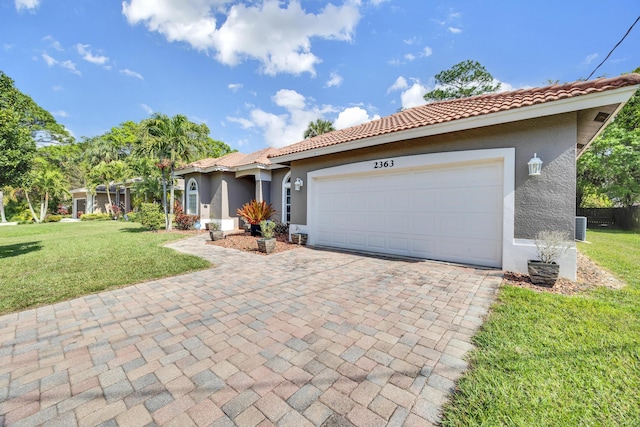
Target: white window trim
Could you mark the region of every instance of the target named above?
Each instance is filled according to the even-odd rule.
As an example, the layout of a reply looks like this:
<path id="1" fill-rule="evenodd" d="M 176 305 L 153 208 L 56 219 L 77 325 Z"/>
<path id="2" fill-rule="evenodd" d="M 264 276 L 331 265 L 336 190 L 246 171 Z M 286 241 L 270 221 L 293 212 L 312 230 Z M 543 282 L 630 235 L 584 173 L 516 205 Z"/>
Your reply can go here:
<path id="1" fill-rule="evenodd" d="M 286 215 L 287 209 L 286 211 L 287 206 L 286 191 L 288 188 L 291 192 L 291 172 L 289 171 L 284 177 L 282 183 L 282 211 L 281 209 L 282 214 L 281 221 L 284 223 L 290 223 L 290 217 L 287 221 Z M 288 205 L 291 207 L 291 204 Z"/>
<path id="2" fill-rule="evenodd" d="M 199 215 L 199 201 L 198 182 L 192 177 L 188 182 L 186 188 L 187 189 L 186 194 L 186 201 L 185 212 L 190 215 Z M 195 194 L 196 200 L 196 212 L 189 212 L 189 199 L 191 194 Z M 191 190 L 191 183 L 195 184 L 195 190 Z"/>

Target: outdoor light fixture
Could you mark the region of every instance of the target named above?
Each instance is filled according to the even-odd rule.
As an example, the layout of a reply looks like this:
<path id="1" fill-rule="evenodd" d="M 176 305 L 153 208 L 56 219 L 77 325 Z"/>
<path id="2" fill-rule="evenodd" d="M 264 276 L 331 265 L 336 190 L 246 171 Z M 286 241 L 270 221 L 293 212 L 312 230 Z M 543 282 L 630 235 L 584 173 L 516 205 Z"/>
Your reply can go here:
<path id="1" fill-rule="evenodd" d="M 534 153 L 534 156 L 528 163 L 529 176 L 536 176 L 540 175 L 542 166 L 543 163 L 541 159 L 537 157 L 537 153 Z"/>
<path id="2" fill-rule="evenodd" d="M 304 184 L 303 180 L 300 178 L 296 178 L 295 182 L 294 183 L 294 187 L 296 191 L 300 191 L 301 188 Z"/>

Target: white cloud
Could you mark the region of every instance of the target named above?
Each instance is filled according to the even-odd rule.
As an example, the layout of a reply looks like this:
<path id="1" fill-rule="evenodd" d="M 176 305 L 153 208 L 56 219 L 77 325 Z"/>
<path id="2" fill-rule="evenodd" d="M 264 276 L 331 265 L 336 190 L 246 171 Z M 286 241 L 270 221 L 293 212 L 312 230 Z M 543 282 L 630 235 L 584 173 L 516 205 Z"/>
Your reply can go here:
<path id="1" fill-rule="evenodd" d="M 340 113 L 334 123 L 334 126 L 337 130 L 346 128 L 368 122 L 374 120 L 380 119 L 380 116 L 376 114 L 370 117 L 368 112 L 364 109 L 360 107 L 351 107 L 347 108 Z"/>
<path id="2" fill-rule="evenodd" d="M 393 91 L 402 90 L 406 89 L 408 86 L 407 80 L 402 76 L 399 76 L 396 80 L 392 86 L 387 89 L 387 94 Z"/>
<path id="3" fill-rule="evenodd" d="M 333 106 L 325 106 L 309 105 L 306 98 L 301 94 L 291 89 L 280 89 L 272 98 L 273 103 L 285 111 L 279 115 L 256 108 L 252 108 L 249 113 L 249 118 L 227 117 L 227 121 L 237 123 L 245 129 L 254 128 L 262 132 L 265 142 L 271 147 L 282 147 L 302 140 L 304 132 L 310 122 L 336 111 Z"/>
<path id="4" fill-rule="evenodd" d="M 58 51 L 64 51 L 63 47 L 62 46 L 59 41 L 58 41 L 50 35 L 44 36 L 42 40 L 47 41 L 49 42 L 51 47 Z"/>
<path id="5" fill-rule="evenodd" d="M 251 128 L 255 126 L 253 122 L 249 120 L 244 118 L 232 117 L 229 116 L 225 118 L 227 121 L 239 124 L 243 129 L 247 129 Z"/>
<path id="6" fill-rule="evenodd" d="M 401 93 L 401 105 L 403 109 L 410 108 L 426 104 L 426 100 L 423 98 L 424 94 L 428 92 L 427 88 L 420 83 L 420 82 L 416 80 L 411 87 L 409 87 Z"/>
<path id="7" fill-rule="evenodd" d="M 21 9 L 31 10 L 35 9 L 39 6 L 40 0 L 15 0 L 15 6 L 18 11 L 23 10 Z"/>
<path id="8" fill-rule="evenodd" d="M 5 43 L 4 45 L 3 43 L 3 49 L 8 52 L 9 51 L 16 45 L 12 44 Z"/>
<path id="9" fill-rule="evenodd" d="M 119 70 L 120 72 L 121 73 L 127 76 L 137 78 L 141 80 L 144 80 L 144 77 L 139 73 L 126 68 L 124 69 Z"/>
<path id="10" fill-rule="evenodd" d="M 154 110 L 146 104 L 142 103 L 140 106 L 145 112 L 146 113 L 149 115 L 153 114 Z"/>
<path id="11" fill-rule="evenodd" d="M 63 91 L 63 87 L 60 85 L 55 85 L 51 87 L 54 92 L 59 92 Z"/>
<path id="12" fill-rule="evenodd" d="M 448 31 L 452 33 L 453 34 L 458 34 L 462 32 L 462 29 L 455 27 L 450 27 L 452 26 L 448 27 Z"/>
<path id="13" fill-rule="evenodd" d="M 408 61 L 412 61 L 416 59 L 416 56 L 410 53 L 408 54 L 407 54 L 403 57 Z"/>
<path id="14" fill-rule="evenodd" d="M 243 84 L 239 83 L 231 83 L 233 84 L 229 84 L 228 87 L 232 92 L 236 92 L 243 87 Z"/>
<path id="15" fill-rule="evenodd" d="M 78 43 L 76 46 L 77 51 L 81 55 L 83 59 L 91 63 L 99 65 L 104 65 L 109 59 L 108 57 L 99 55 L 99 56 L 93 54 L 89 48 L 91 46 L 87 44 L 82 44 Z"/>
<path id="16" fill-rule="evenodd" d="M 69 115 L 66 111 L 62 110 L 58 110 L 60 111 L 52 111 L 51 114 L 56 117 L 60 117 L 64 118 L 69 117 Z"/>
<path id="17" fill-rule="evenodd" d="M 78 75 L 82 75 L 80 71 L 76 69 L 76 64 L 70 60 L 60 61 L 57 60 L 46 53 L 42 53 L 41 56 L 44 60 L 48 67 L 52 67 L 56 65 L 66 69 L 74 74 Z"/>
<path id="18" fill-rule="evenodd" d="M 333 72 L 330 74 L 330 78 L 325 85 L 325 87 L 340 87 L 343 81 L 343 77 L 336 73 L 337 72 Z"/>
<path id="19" fill-rule="evenodd" d="M 594 53 L 587 56 L 584 61 L 584 64 L 587 65 L 591 64 L 593 61 L 599 57 L 599 55 L 598 53 Z"/>
<path id="20" fill-rule="evenodd" d="M 66 60 L 59 63 L 59 65 L 63 68 L 64 68 L 77 75 L 81 75 L 81 72 L 76 69 L 76 64 L 70 60 Z"/>
<path id="21" fill-rule="evenodd" d="M 260 61 L 262 73 L 270 75 L 281 73 L 301 74 L 306 72 L 315 75 L 315 66 L 322 61 L 312 52 L 311 45 L 312 38 L 345 41 L 350 41 L 360 17 L 358 1 L 347 2 L 341 6 L 327 5 L 317 14 L 306 12 L 301 6 L 299 0 L 290 0 L 283 9 L 279 0 L 272 0 L 234 4 L 229 7 L 226 0 L 201 0 L 186 2 L 179 0 L 131 0 L 123 2 L 122 12 L 131 25 L 144 23 L 149 30 L 161 33 L 169 41 L 186 42 L 194 48 L 206 52 L 213 51 L 217 60 L 226 65 L 233 66 L 250 59 Z M 226 18 L 219 26 L 217 20 L 220 16 Z"/>
<path id="22" fill-rule="evenodd" d="M 370 0 L 371 4 L 375 5 L 373 6 L 378 6 L 383 3 L 387 1 L 390 1 L 388 0 Z"/>
<path id="23" fill-rule="evenodd" d="M 51 67 L 57 64 L 58 62 L 58 61 L 47 54 L 43 52 L 42 57 L 48 66 Z"/>
<path id="24" fill-rule="evenodd" d="M 414 36 L 413 38 L 403 40 L 404 43 L 408 45 L 412 45 L 419 44 L 421 40 L 420 38 Z"/>
<path id="25" fill-rule="evenodd" d="M 421 56 L 426 57 L 427 57 L 431 56 L 433 52 L 431 47 L 426 46 L 423 50 Z"/>

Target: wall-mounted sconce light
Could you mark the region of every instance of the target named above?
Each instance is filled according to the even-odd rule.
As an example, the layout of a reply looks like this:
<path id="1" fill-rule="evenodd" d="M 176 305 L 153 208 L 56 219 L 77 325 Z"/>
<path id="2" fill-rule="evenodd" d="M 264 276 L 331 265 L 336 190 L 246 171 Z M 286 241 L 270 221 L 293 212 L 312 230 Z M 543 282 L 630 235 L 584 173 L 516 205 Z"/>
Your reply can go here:
<path id="1" fill-rule="evenodd" d="M 541 159 L 537 157 L 537 153 L 535 153 L 534 156 L 528 163 L 529 176 L 537 176 L 541 174 L 541 170 L 542 166 L 543 163 Z"/>
<path id="2" fill-rule="evenodd" d="M 301 188 L 304 184 L 303 180 L 300 178 L 296 178 L 295 182 L 294 183 L 294 187 L 296 191 L 300 191 Z"/>

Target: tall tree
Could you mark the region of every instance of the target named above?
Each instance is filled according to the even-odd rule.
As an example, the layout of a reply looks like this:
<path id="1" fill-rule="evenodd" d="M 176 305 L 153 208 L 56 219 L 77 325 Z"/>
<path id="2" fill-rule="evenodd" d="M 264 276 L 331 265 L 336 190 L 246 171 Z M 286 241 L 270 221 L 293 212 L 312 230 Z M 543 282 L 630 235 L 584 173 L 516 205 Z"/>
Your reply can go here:
<path id="1" fill-rule="evenodd" d="M 331 121 L 325 120 L 319 118 L 315 121 L 310 122 L 308 126 L 303 135 L 304 139 L 311 138 L 325 133 L 330 132 L 335 130 Z"/>
<path id="2" fill-rule="evenodd" d="M 436 84 L 436 88 L 424 95 L 424 99 L 431 102 L 468 97 L 485 93 L 496 92 L 500 87 L 500 83 L 497 83 L 493 77 L 478 61 L 467 60 L 454 65 L 451 69 L 442 71 L 435 75 Z"/>
<path id="3" fill-rule="evenodd" d="M 174 186 L 175 180 L 174 171 L 180 161 L 188 162 L 202 154 L 208 141 L 209 128 L 204 124 L 196 124 L 188 120 L 186 116 L 178 114 L 172 117 L 155 112 L 152 117 L 141 122 L 140 126 L 142 143 L 140 148 L 141 152 L 152 156 L 158 160 L 157 166 L 161 169 L 163 181 L 163 205 L 167 230 L 171 230 L 172 226 L 170 218 L 173 218 L 174 200 Z M 167 180 L 170 188 L 170 212 L 167 208 L 166 190 Z"/>
<path id="4" fill-rule="evenodd" d="M 0 70 L 0 190 L 7 185 L 16 186 L 20 185 L 22 180 L 28 173 L 31 166 L 36 149 L 36 141 L 43 142 L 71 142 L 72 140 L 65 128 L 58 124 L 50 113 L 39 106 L 33 99 L 16 88 L 14 81 Z M 4 213 L 4 204 L 0 202 L 0 220 L 6 221 Z M 0 199 L 3 199 L 2 189 L 0 191 Z"/>

